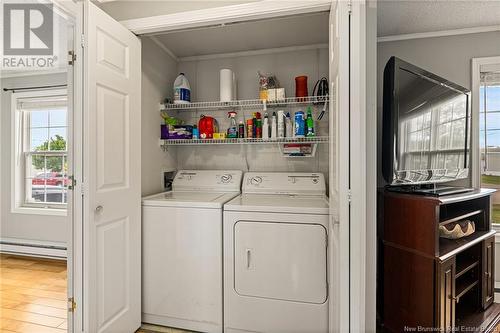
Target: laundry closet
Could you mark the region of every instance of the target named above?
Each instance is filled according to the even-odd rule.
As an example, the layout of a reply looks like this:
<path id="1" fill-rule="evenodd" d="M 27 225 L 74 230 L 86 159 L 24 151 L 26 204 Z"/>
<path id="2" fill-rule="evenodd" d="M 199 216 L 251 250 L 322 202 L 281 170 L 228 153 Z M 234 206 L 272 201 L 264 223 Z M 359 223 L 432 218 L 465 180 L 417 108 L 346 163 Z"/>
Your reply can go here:
<path id="1" fill-rule="evenodd" d="M 163 171 L 189 169 L 236 169 L 244 171 L 321 172 L 328 178 L 329 174 L 330 110 L 328 96 L 313 96 L 314 85 L 323 78 L 328 80 L 329 74 L 328 44 L 329 38 L 329 11 L 294 16 L 216 26 L 141 36 L 143 60 L 143 80 L 148 81 L 154 76 L 161 76 L 155 86 L 152 82 L 143 82 L 147 90 L 142 92 L 143 117 L 148 123 L 143 125 L 143 156 L 162 154 Z M 302 111 L 306 115 L 309 106 L 312 111 L 315 135 L 306 139 L 294 140 L 295 136 L 285 138 L 291 144 L 282 144 L 275 139 L 237 140 L 160 140 L 160 109 L 164 115 L 182 121 L 183 125 L 198 126 L 201 116 L 211 116 L 218 122 L 219 132 L 227 134 L 230 123 L 228 112 L 236 112 L 236 124 L 242 123 L 247 138 L 247 122 L 258 111 L 263 122 L 266 113 L 271 126 L 273 113 L 276 117 L 279 111 L 289 112 L 293 124 L 295 112 Z M 274 75 L 286 98 L 263 103 L 259 98 L 259 72 L 263 75 Z M 191 104 L 172 104 L 174 80 L 179 73 L 184 73 L 191 86 Z M 220 72 L 223 68 L 233 71 L 236 86 L 231 102 L 220 102 Z M 295 98 L 295 78 L 299 76 L 307 76 L 308 98 Z M 148 158 L 142 158 L 143 177 L 158 179 L 161 172 Z M 153 92 L 148 90 L 154 90 L 156 100 L 150 98 Z M 143 188 L 143 194 L 151 194 L 147 189 Z M 297 147 L 298 141 L 307 141 Z M 161 145 L 162 153 L 157 149 Z M 305 153 L 300 153 L 301 146 Z"/>
<path id="2" fill-rule="evenodd" d="M 230 229 L 224 223 L 224 239 L 240 236 L 225 234 L 235 227 L 239 218 L 251 219 L 258 215 L 270 225 L 269 233 L 263 229 L 253 234 L 257 243 L 274 233 L 282 240 L 307 238 L 313 246 L 292 248 L 284 267 L 297 267 L 297 277 L 285 270 L 274 276 L 257 271 L 240 290 L 237 285 L 232 299 L 226 298 L 231 270 L 239 274 L 239 266 L 252 270 L 253 248 L 242 248 L 246 262 L 234 258 L 235 268 L 224 272 L 224 315 L 218 314 L 218 322 L 200 321 L 200 330 L 209 332 L 268 331 L 278 332 L 303 331 L 312 325 L 316 331 L 356 330 L 356 325 L 364 325 L 356 308 L 365 302 L 359 297 L 351 301 L 350 284 L 364 284 L 365 271 L 349 272 L 364 265 L 348 255 L 364 240 L 351 241 L 350 231 L 364 236 L 365 176 L 367 162 L 365 144 L 374 138 L 364 134 L 367 118 L 364 112 L 364 67 L 352 68 L 365 60 L 364 7 L 341 2 L 317 1 L 306 3 L 262 2 L 124 21 L 120 27 L 108 16 L 90 4 L 86 7 L 85 54 L 88 75 L 85 82 L 84 107 L 95 111 L 83 116 L 84 126 L 90 129 L 84 155 L 91 161 L 84 173 L 91 181 L 83 209 L 91 208 L 91 222 L 85 231 L 91 250 L 87 273 L 91 278 L 86 307 L 89 325 L 97 325 L 97 330 L 129 330 L 141 320 L 166 325 L 153 310 L 169 297 L 157 298 L 153 307 L 145 305 L 143 281 L 147 281 L 143 257 L 142 272 L 130 271 L 139 264 L 141 251 L 148 240 L 138 237 L 144 229 L 144 212 L 141 226 L 136 224 L 141 208 L 135 205 L 139 195 L 145 197 L 164 191 L 174 171 L 184 170 L 180 184 L 199 177 L 196 171 L 229 170 L 223 174 L 213 174 L 221 184 L 236 177 L 243 177 L 243 191 L 259 195 L 270 189 L 275 194 L 286 194 L 291 199 L 286 204 L 258 199 L 263 205 L 284 207 L 296 201 L 295 211 L 290 210 L 275 221 L 270 207 L 266 212 L 238 215 L 242 209 L 232 204 Z M 277 114 L 289 115 L 293 130 L 292 135 L 260 135 L 255 132 L 255 121 L 267 118 L 270 125 Z M 190 102 L 174 103 L 173 88 L 176 77 L 182 73 L 190 84 Z M 221 100 L 220 82 L 221 70 L 230 70 L 234 78 L 232 98 Z M 290 229 L 281 235 L 274 222 L 301 225 L 305 220 L 312 228 Z M 202 117 L 215 119 L 218 125 L 208 137 L 202 133 Z M 274 92 L 263 99 L 260 75 L 272 79 Z M 244 136 L 230 137 L 231 112 L 237 125 L 244 124 Z M 295 120 L 301 111 L 309 132 L 297 132 Z M 266 326 L 252 326 L 253 319 L 245 311 L 260 313 Z M 303 81 L 307 77 L 307 92 L 298 96 L 296 82 Z M 180 128 L 184 135 L 189 126 L 188 136 L 168 137 Z M 98 291 L 114 290 L 105 301 Z M 252 299 L 251 304 L 238 303 L 241 296 Z M 299 316 L 307 312 L 312 314 L 302 324 Z M 115 194 L 123 197 L 120 205 L 112 198 Z M 142 309 L 131 304 L 142 299 Z M 237 312 L 226 312 L 230 303 Z M 300 201 L 303 193 L 314 196 Z M 150 254 L 161 259 L 162 252 Z M 233 247 L 224 243 L 224 252 Z M 203 257 L 194 250 L 190 255 Z M 281 308 L 275 299 L 285 302 Z M 279 311 L 280 318 L 270 318 Z M 229 316 L 235 320 L 228 326 Z M 227 268 L 232 262 L 223 261 Z"/>

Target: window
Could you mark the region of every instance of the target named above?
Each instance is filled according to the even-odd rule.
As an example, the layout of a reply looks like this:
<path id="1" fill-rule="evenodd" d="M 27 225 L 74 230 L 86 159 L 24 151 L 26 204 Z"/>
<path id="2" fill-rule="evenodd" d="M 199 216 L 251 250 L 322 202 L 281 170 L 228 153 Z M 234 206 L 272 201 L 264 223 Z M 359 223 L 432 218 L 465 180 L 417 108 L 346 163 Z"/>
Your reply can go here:
<path id="1" fill-rule="evenodd" d="M 66 92 L 61 90 L 48 90 L 33 92 L 17 93 L 13 94 L 13 101 L 16 111 L 16 167 L 16 207 L 54 208 L 65 209 L 67 201 L 67 188 L 69 184 L 67 156 L 68 129 L 67 116 L 67 99 Z"/>
<path id="2" fill-rule="evenodd" d="M 481 158 L 481 187 L 500 189 L 500 72 L 485 72 L 481 73 L 480 94 L 480 136 Z M 492 196 L 492 219 L 494 223 L 500 223 L 500 194 L 497 193 Z"/>

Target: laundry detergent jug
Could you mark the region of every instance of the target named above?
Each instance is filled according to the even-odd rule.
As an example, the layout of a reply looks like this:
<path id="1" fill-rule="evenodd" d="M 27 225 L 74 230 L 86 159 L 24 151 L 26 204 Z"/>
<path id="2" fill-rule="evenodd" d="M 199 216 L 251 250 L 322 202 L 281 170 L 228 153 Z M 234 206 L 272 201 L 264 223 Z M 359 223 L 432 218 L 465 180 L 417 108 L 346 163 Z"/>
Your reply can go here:
<path id="1" fill-rule="evenodd" d="M 176 79 L 174 83 L 173 92 L 174 90 L 174 103 L 177 104 L 187 103 L 191 102 L 191 98 L 190 94 L 191 92 L 189 83 L 184 73 L 180 73 L 178 77 Z"/>
<path id="2" fill-rule="evenodd" d="M 217 122 L 213 117 L 207 116 L 202 115 L 199 121 L 198 127 L 199 131 L 200 139 L 212 139 L 214 133 L 218 132 L 218 126 Z"/>

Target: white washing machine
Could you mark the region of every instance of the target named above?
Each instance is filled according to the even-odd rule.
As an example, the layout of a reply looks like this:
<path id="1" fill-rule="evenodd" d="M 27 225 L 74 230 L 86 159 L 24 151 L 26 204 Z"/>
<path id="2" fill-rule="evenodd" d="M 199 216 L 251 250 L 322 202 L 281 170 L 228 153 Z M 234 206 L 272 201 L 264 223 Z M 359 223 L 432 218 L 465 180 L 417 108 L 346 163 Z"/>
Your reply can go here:
<path id="1" fill-rule="evenodd" d="M 329 207 L 324 176 L 318 173 L 258 173 L 253 172 L 244 174 L 242 194 L 224 205 L 224 329 L 226 333 L 237 332 L 299 333 L 328 332 L 328 291 L 327 256 Z"/>
<path id="2" fill-rule="evenodd" d="M 184 170 L 178 172 L 174 179 L 171 191 L 143 198 L 142 221 L 143 225 L 142 268 L 143 322 L 203 332 L 222 332 L 223 315 L 222 248 L 222 234 L 223 204 L 240 194 L 242 171 L 196 171 Z"/>

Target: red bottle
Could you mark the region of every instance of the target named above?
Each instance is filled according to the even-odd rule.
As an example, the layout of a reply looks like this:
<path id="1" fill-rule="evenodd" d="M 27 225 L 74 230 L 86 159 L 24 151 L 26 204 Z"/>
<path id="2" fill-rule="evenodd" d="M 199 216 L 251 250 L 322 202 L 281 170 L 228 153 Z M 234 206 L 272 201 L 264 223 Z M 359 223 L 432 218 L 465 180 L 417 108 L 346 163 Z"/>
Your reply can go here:
<path id="1" fill-rule="evenodd" d="M 299 77 L 295 77 L 296 91 L 295 96 L 298 97 L 307 97 L 308 95 L 308 91 L 307 76 L 297 76 Z"/>

